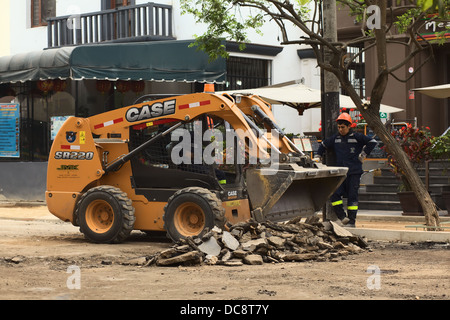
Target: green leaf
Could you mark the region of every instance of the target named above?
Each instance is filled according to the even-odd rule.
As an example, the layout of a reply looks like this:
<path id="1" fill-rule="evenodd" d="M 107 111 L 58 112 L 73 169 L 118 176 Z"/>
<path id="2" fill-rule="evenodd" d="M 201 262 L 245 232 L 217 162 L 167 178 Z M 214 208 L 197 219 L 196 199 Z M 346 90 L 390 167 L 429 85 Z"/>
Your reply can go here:
<path id="1" fill-rule="evenodd" d="M 309 3 L 310 2 L 312 1 L 310 0 L 298 0 L 299 4 L 302 6 L 303 6 Z"/>
<path id="2" fill-rule="evenodd" d="M 427 10 L 432 7 L 435 1 L 433 0 L 419 0 L 418 3 L 420 7 L 421 5 L 421 9 L 424 11 L 428 11 Z"/>

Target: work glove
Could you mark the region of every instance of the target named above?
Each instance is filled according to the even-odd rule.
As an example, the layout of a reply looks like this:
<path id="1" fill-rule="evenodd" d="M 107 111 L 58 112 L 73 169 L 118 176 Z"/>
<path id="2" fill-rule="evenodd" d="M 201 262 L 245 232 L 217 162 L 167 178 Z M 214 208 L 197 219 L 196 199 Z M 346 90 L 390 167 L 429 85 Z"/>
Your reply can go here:
<path id="1" fill-rule="evenodd" d="M 316 155 L 312 160 L 317 163 L 322 163 L 322 157 L 318 155 Z"/>
<path id="2" fill-rule="evenodd" d="M 361 163 L 363 163 L 367 156 L 367 155 L 364 151 L 362 152 L 361 152 L 358 158 Z"/>

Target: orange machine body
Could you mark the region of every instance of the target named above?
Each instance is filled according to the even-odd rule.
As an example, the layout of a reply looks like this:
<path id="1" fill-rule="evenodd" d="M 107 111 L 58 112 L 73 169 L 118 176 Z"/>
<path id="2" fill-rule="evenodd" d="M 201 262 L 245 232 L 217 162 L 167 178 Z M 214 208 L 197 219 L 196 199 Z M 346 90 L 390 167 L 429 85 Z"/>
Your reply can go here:
<path id="1" fill-rule="evenodd" d="M 149 157 L 153 156 L 150 151 L 133 144 L 136 132 L 143 136 L 152 129 L 167 126 L 195 125 L 196 119 L 207 119 L 211 131 L 217 123 L 222 123 L 221 128 L 224 132 L 233 128 L 237 138 L 244 146 L 248 156 L 259 160 L 250 167 L 247 162 L 230 174 L 237 176 L 234 181 L 223 184 L 216 183 L 213 188 L 207 188 L 219 201 L 227 221 L 233 224 L 253 218 L 263 220 L 270 215 L 277 219 L 299 215 L 310 215 L 321 208 L 326 200 L 345 178 L 346 169 L 340 168 L 329 169 L 315 164 L 300 152 L 284 134 L 277 137 L 271 136 L 275 121 L 270 105 L 257 96 L 245 96 L 233 97 L 226 94 L 196 93 L 146 102 L 114 110 L 86 118 L 71 117 L 63 124 L 54 141 L 49 156 L 47 178 L 46 202 L 50 212 L 62 220 L 79 225 L 76 213 L 90 190 L 98 190 L 101 186 L 120 191 L 119 202 L 133 207 L 128 212 L 134 216 L 133 229 L 147 231 L 165 231 L 164 213 L 173 194 L 178 195 L 177 191 L 178 167 L 171 163 L 171 171 L 159 170 L 160 164 L 152 164 L 145 171 L 146 160 L 139 161 L 137 152 L 147 152 Z M 272 159 L 275 153 L 282 164 L 279 170 L 266 170 L 261 163 Z M 184 216 L 187 224 L 196 224 L 199 216 L 182 213 L 177 223 L 183 223 Z M 186 177 L 182 188 L 190 189 L 189 181 L 200 182 Z M 138 187 L 138 179 L 141 184 L 150 181 L 152 188 Z M 203 197 L 201 192 L 193 197 Z M 190 209 L 195 210 L 197 205 L 192 205 Z M 140 145 L 147 148 L 147 142 Z M 88 219 L 95 220 L 95 214 Z M 143 173 L 140 178 L 136 172 Z M 135 166 L 141 166 L 139 172 Z"/>

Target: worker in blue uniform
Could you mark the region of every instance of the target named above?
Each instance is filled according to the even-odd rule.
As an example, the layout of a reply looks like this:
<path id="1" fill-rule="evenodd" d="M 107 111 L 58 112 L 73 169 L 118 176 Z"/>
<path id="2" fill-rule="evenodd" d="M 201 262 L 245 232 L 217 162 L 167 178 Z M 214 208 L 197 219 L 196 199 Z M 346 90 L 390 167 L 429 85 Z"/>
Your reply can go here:
<path id="1" fill-rule="evenodd" d="M 350 115 L 344 112 L 340 114 L 337 120 L 338 129 L 338 133 L 324 140 L 320 145 L 317 153 L 320 159 L 326 149 L 334 151 L 336 158 L 336 166 L 346 167 L 349 169 L 345 180 L 330 198 L 333 209 L 340 221 L 348 227 L 355 227 L 356 218 L 358 209 L 358 192 L 360 185 L 360 179 L 363 172 L 362 165 L 364 160 L 377 145 L 377 141 L 369 136 L 356 132 L 352 131 L 352 120 Z M 347 215 L 344 209 L 342 197 L 347 197 Z"/>

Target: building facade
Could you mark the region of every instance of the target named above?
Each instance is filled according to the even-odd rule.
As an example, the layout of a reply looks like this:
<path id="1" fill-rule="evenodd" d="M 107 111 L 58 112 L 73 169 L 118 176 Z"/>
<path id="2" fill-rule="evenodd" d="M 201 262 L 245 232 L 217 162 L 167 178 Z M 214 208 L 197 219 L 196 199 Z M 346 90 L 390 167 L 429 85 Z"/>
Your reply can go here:
<path id="1" fill-rule="evenodd" d="M 241 51 L 236 43 L 224 41 L 230 58 L 210 62 L 206 54 L 188 47 L 195 35 L 204 33 L 206 26 L 195 22 L 193 17 L 181 12 L 179 0 L 160 0 L 157 4 L 138 0 L 5 0 L 0 3 L 0 26 L 2 30 L 0 52 L 0 107 L 1 134 L 0 147 L 0 197 L 29 200 L 43 200 L 46 180 L 46 165 L 53 138 L 64 119 L 69 116 L 87 117 L 110 110 L 134 104 L 143 96 L 150 98 L 203 91 L 204 82 L 215 82 L 218 90 L 230 90 L 256 88 L 297 80 L 314 89 L 320 89 L 320 71 L 312 51 L 305 47 L 295 45 L 283 46 L 279 44 L 282 37 L 276 24 L 268 22 L 262 29 L 262 34 L 253 33 L 249 35 L 250 42 L 245 51 Z M 412 79 L 404 82 L 391 78 L 382 103 L 406 110 L 393 116 L 395 122 L 406 122 L 431 128 L 434 135 L 442 134 L 450 125 L 450 99 L 435 99 L 418 93 L 414 94 L 412 89 L 450 82 L 450 42 L 440 45 L 433 45 L 434 59 L 426 63 Z M 301 117 L 296 109 L 274 104 L 274 114 L 282 128 L 290 134 L 318 133 L 320 126 L 320 109 L 307 109 Z M 369 99 L 377 73 L 375 52 L 370 50 L 351 66 L 350 76 L 361 97 Z M 344 41 L 361 35 L 361 27 L 344 7 L 337 10 L 339 39 Z M 396 73 L 405 79 L 422 64 L 426 57 L 420 54 Z M 400 61 L 407 55 L 407 49 L 394 44 L 388 47 L 390 64 Z M 423 33 L 425 38 L 447 24 L 443 23 L 428 23 Z M 292 26 L 288 32 L 291 38 L 301 37 L 300 31 Z M 361 48 L 349 48 L 349 54 L 356 54 Z"/>
<path id="2" fill-rule="evenodd" d="M 24 0 L 20 1 L 6 0 L 0 3 L 0 25 L 2 29 L 0 55 L 0 103 L 7 106 L 8 114 L 15 118 L 15 123 L 9 123 L 16 133 L 6 144 L 16 150 L 0 150 L 0 196 L 5 198 L 31 200 L 44 200 L 46 165 L 53 137 L 66 117 L 71 116 L 87 117 L 110 110 L 134 104 L 142 95 L 159 96 L 192 93 L 202 91 L 204 82 L 215 82 L 220 90 L 255 88 L 300 79 L 309 86 L 320 90 L 320 72 L 313 57 L 299 55 L 300 46 L 279 46 L 281 35 L 276 25 L 268 22 L 263 28 L 262 34 L 249 34 L 250 41 L 245 51 L 240 51 L 235 43 L 225 42 L 230 59 L 210 62 L 205 54 L 189 47 L 195 34 L 203 34 L 205 25 L 196 24 L 192 16 L 182 14 L 178 0 L 162 0 L 157 3 L 150 3 L 140 0 Z M 289 133 L 316 132 L 320 125 L 320 110 L 307 111 L 301 118 L 295 110 L 285 106 L 274 106 L 274 113 L 283 128 Z M 298 28 L 290 31 L 293 36 L 300 36 Z"/>
<path id="3" fill-rule="evenodd" d="M 423 53 L 416 56 L 408 63 L 395 72 L 397 78 L 406 80 L 414 72 L 418 72 L 407 81 L 400 81 L 391 76 L 382 103 L 404 109 L 404 112 L 396 113 L 392 120 L 401 123 L 405 122 L 422 127 L 430 127 L 433 135 L 441 135 L 450 125 L 450 99 L 436 99 L 411 91 L 412 89 L 450 83 L 450 33 L 444 35 L 447 41 L 443 44 L 432 43 L 434 58 L 422 65 L 428 57 L 428 53 Z M 363 58 L 353 65 L 350 76 L 353 80 L 355 86 L 359 88 L 361 97 L 370 98 L 370 94 L 378 74 L 375 49 L 367 50 Z M 361 23 L 356 22 L 355 18 L 351 16 L 349 10 L 344 7 L 339 7 L 337 14 L 338 26 L 338 38 L 343 41 L 358 38 L 361 34 Z M 389 65 L 393 66 L 404 60 L 409 55 L 409 48 L 403 45 L 390 43 L 387 47 Z M 443 31 L 449 25 L 449 21 L 435 21 L 428 23 L 424 20 L 424 28 L 420 31 L 423 38 L 431 40 L 430 36 L 435 36 L 434 32 Z M 388 4 L 395 8 L 407 5 L 409 1 L 389 1 Z M 391 27 L 391 33 L 395 39 L 401 41 L 405 39 L 405 35 L 396 33 L 395 27 Z M 362 48 L 349 48 L 349 53 L 357 53 Z M 396 10 L 397 15 L 404 12 Z"/>

